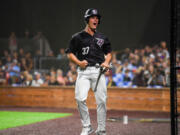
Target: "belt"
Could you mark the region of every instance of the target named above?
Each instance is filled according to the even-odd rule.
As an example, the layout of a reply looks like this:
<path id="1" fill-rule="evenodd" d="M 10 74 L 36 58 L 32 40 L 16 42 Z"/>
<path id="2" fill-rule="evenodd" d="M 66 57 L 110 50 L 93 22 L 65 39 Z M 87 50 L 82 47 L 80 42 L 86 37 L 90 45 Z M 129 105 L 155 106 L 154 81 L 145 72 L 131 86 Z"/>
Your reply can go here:
<path id="1" fill-rule="evenodd" d="M 87 67 L 90 67 L 100 65 L 99 63 L 88 63 Z"/>
<path id="2" fill-rule="evenodd" d="M 89 64 L 85 67 L 94 67 L 98 68 L 100 64 L 98 63 L 87 63 Z M 80 69 L 80 66 L 77 67 L 81 70 L 85 70 L 87 68 L 82 69 L 81 67 Z"/>

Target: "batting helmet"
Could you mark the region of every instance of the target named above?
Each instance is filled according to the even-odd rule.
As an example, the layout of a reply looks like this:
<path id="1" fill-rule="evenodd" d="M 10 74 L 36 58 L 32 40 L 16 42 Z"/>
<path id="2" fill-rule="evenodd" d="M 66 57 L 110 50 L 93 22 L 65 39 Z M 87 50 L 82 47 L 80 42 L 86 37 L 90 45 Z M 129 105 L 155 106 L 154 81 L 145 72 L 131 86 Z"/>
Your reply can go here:
<path id="1" fill-rule="evenodd" d="M 87 9 L 85 13 L 84 18 L 87 24 L 89 22 L 89 18 L 93 16 L 97 16 L 99 20 L 99 24 L 100 22 L 101 16 L 97 10 L 98 9 L 91 8 L 89 9 Z"/>

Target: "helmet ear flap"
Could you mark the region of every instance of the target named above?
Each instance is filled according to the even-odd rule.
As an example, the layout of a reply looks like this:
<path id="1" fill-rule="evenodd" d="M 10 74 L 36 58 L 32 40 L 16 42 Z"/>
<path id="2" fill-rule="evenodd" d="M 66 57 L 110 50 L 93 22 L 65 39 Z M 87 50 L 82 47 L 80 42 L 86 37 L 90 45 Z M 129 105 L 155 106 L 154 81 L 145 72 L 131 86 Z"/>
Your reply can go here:
<path id="1" fill-rule="evenodd" d="M 89 17 L 85 18 L 86 25 L 87 24 L 89 23 Z"/>

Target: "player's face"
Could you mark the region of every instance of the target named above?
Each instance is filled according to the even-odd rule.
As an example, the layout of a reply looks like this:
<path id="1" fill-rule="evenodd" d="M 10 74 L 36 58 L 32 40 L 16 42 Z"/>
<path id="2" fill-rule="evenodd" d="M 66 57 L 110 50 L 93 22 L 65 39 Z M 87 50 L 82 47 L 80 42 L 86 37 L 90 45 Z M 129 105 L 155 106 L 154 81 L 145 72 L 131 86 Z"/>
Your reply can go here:
<path id="1" fill-rule="evenodd" d="M 99 21 L 98 17 L 97 16 L 93 16 L 89 18 L 89 23 L 88 24 L 91 29 L 96 29 L 98 25 Z"/>

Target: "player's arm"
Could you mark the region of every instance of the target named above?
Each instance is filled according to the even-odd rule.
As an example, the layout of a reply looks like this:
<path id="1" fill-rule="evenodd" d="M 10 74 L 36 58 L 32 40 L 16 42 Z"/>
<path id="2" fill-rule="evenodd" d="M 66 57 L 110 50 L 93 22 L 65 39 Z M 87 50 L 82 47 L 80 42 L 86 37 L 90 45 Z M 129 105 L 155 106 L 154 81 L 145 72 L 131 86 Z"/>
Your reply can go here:
<path id="1" fill-rule="evenodd" d="M 109 65 L 112 57 L 112 53 L 108 53 L 105 57 L 105 61 L 100 65 L 106 68 L 109 68 L 111 66 Z"/>
<path id="2" fill-rule="evenodd" d="M 108 38 L 106 37 L 104 41 L 104 45 L 102 47 L 103 51 L 105 55 L 105 61 L 100 65 L 106 68 L 110 68 L 110 62 L 112 58 L 112 51 L 111 44 Z"/>
<path id="3" fill-rule="evenodd" d="M 78 48 L 79 42 L 79 40 L 76 35 L 74 36 L 72 36 L 72 38 L 69 44 L 69 46 L 66 50 L 67 55 L 69 59 L 82 68 L 85 68 L 88 64 L 89 63 L 85 60 L 82 61 L 77 58 L 75 54 L 80 51 L 78 51 L 79 46 Z"/>
<path id="4" fill-rule="evenodd" d="M 85 60 L 81 61 L 72 53 L 68 53 L 67 55 L 69 59 L 82 68 L 85 68 L 88 64 L 89 63 Z"/>

